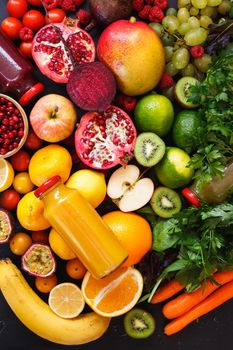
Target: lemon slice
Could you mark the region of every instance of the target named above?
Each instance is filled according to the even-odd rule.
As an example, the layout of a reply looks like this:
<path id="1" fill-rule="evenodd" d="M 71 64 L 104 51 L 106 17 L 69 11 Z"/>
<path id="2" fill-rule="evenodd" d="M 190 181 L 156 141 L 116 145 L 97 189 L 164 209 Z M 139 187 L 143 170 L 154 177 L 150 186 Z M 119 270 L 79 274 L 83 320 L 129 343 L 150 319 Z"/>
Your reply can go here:
<path id="1" fill-rule="evenodd" d="M 14 171 L 12 165 L 6 160 L 2 158 L 0 158 L 0 192 L 2 192 L 9 188 L 12 184 L 14 179 Z"/>
<path id="2" fill-rule="evenodd" d="M 50 307 L 54 313 L 63 318 L 73 318 L 78 316 L 82 311 L 84 307 L 85 303 L 82 293 L 79 287 L 72 283 L 61 283 L 56 286 L 50 291 L 49 298 L 48 302 Z"/>

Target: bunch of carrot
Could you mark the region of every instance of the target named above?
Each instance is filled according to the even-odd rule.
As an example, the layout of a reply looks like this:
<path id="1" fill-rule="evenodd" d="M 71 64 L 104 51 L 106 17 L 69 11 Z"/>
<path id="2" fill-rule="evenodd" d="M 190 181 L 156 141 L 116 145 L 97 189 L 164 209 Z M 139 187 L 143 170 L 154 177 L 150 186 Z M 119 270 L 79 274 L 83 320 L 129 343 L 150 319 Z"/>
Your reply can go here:
<path id="1" fill-rule="evenodd" d="M 205 284 L 204 289 L 202 285 L 196 292 L 189 293 L 185 292 L 165 304 L 162 310 L 165 317 L 169 319 L 174 319 L 166 325 L 164 331 L 166 335 L 171 335 L 177 333 L 193 321 L 214 309 L 233 297 L 233 270 L 228 271 L 217 272 L 213 275 L 213 279 L 217 282 L 217 284 L 209 280 Z M 151 300 L 153 304 L 164 301 L 173 296 L 185 288 L 185 286 L 179 283 L 177 280 L 173 279 L 163 286 L 159 291 L 154 294 Z"/>

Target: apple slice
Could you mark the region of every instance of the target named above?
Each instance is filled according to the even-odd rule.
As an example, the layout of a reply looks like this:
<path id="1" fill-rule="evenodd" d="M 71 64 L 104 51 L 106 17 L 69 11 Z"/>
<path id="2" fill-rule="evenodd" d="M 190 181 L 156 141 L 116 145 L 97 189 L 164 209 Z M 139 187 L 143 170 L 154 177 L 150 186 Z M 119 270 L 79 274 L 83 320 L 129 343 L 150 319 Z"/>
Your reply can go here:
<path id="1" fill-rule="evenodd" d="M 112 175 L 109 180 L 107 188 L 107 193 L 109 197 L 113 199 L 118 206 L 121 211 L 126 212 L 133 211 L 138 209 L 142 207 L 149 202 L 153 194 L 154 190 L 154 186 L 153 181 L 149 178 L 140 178 L 140 171 L 138 167 L 134 165 L 127 165 L 126 167 L 122 167 L 116 170 Z"/>

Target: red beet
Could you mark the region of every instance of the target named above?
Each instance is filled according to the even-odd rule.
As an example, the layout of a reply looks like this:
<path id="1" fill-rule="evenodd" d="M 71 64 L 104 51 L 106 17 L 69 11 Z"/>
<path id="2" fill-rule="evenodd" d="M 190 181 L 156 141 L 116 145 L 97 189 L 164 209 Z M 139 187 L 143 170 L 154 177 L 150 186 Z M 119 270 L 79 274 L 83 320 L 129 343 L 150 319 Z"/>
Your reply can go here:
<path id="1" fill-rule="evenodd" d="M 79 65 L 74 69 L 70 75 L 67 85 L 67 91 L 69 96 L 74 103 L 79 107 L 85 110 L 92 111 L 104 112 L 110 105 L 116 93 L 116 82 L 114 77 L 110 70 L 102 63 L 98 62 L 92 62 L 90 63 L 86 63 Z"/>

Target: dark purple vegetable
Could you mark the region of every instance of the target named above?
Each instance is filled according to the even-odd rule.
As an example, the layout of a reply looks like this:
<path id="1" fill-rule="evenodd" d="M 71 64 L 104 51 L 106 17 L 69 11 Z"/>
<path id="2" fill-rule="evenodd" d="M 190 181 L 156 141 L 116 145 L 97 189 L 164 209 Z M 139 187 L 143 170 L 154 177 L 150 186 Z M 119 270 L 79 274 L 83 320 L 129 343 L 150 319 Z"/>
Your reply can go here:
<path id="1" fill-rule="evenodd" d="M 232 34 L 233 36 L 233 20 L 227 20 L 222 24 L 212 24 L 208 27 L 209 31 L 208 37 L 205 50 L 208 54 L 212 55 L 218 51 L 223 48 L 230 42 L 231 36 Z"/>

